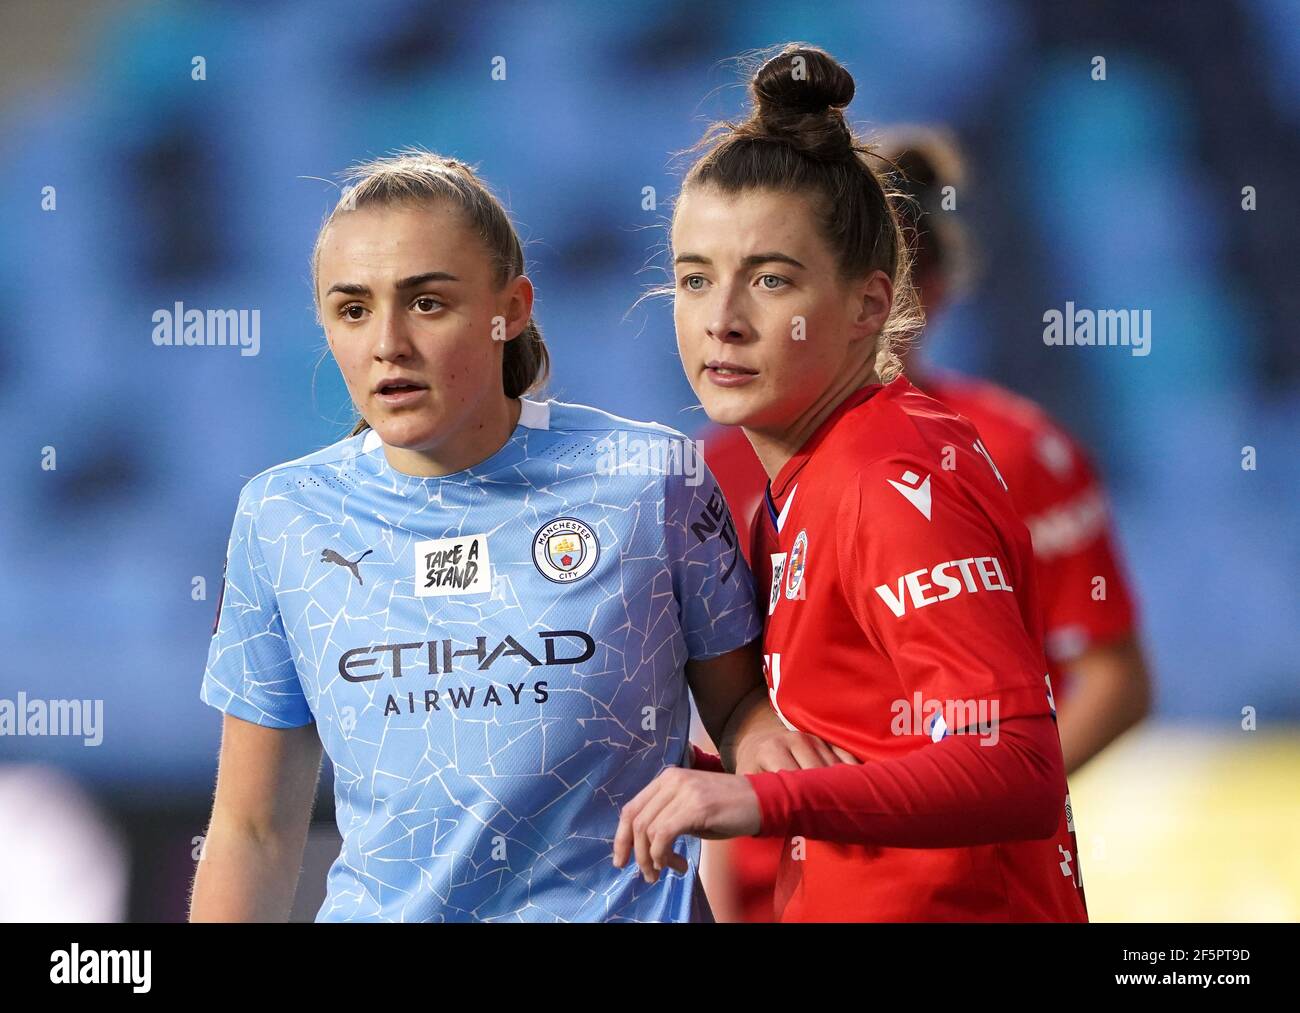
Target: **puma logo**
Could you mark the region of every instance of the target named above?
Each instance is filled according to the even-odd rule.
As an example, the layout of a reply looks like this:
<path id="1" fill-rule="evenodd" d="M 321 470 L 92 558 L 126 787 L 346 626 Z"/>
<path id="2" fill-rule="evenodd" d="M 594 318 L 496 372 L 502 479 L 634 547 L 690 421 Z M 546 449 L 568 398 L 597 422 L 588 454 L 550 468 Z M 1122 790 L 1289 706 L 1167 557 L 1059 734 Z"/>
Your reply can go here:
<path id="1" fill-rule="evenodd" d="M 354 561 L 349 561 L 333 549 L 325 548 L 321 554 L 320 561 L 333 563 L 349 569 L 356 578 L 359 584 L 364 583 L 359 572 L 359 563 L 374 550 L 368 550 Z"/>

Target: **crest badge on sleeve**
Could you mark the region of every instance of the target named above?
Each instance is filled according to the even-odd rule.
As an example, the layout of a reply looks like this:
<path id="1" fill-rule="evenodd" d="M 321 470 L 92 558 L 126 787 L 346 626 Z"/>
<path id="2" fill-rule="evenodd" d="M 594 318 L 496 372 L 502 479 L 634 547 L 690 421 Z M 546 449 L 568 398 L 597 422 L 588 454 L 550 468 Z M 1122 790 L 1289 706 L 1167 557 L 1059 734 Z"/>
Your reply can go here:
<path id="1" fill-rule="evenodd" d="M 787 553 L 772 553 L 771 558 L 771 581 L 769 597 L 769 617 L 773 614 L 781 597 L 782 581 Z"/>
<path id="2" fill-rule="evenodd" d="M 807 563 L 808 540 L 806 530 L 801 530 L 796 538 L 790 554 L 786 569 L 786 582 L 785 597 L 791 601 L 800 597 Z"/>

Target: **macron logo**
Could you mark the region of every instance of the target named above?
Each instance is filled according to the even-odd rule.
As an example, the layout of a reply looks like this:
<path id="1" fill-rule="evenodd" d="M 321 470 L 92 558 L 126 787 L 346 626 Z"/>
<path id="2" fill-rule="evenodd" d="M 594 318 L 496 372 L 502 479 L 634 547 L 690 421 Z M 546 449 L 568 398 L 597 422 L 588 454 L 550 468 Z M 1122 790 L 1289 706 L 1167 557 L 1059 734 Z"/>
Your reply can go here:
<path id="1" fill-rule="evenodd" d="M 929 521 L 931 517 L 931 477 L 927 474 L 923 481 L 913 472 L 908 470 L 901 477 L 901 481 L 886 480 L 904 497 Z"/>

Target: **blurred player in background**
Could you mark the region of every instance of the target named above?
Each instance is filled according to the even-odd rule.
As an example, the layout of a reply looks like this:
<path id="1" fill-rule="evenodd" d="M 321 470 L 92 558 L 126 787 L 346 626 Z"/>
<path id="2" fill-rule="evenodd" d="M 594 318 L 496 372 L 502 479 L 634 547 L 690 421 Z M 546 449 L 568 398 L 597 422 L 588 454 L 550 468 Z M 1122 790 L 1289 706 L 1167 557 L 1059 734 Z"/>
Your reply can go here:
<path id="1" fill-rule="evenodd" d="M 923 358 L 922 333 L 898 349 L 911 383 L 972 421 L 1006 481 L 1015 508 L 1031 531 L 1043 617 L 1048 667 L 1058 709 L 1059 730 L 1067 773 L 1072 773 L 1148 714 L 1152 690 L 1138 635 L 1134 605 L 1110 523 L 1103 489 L 1086 451 L 1038 405 L 995 384 L 934 368 Z M 928 321 L 937 317 L 962 290 L 973 272 L 968 237 L 956 213 L 943 208 L 944 187 L 961 188 L 965 179 L 963 160 L 954 138 L 945 130 L 910 126 L 885 133 L 878 152 L 896 166 L 893 183 L 904 197 L 895 203 L 914 238 L 913 280 Z M 782 842 L 769 837 L 706 842 L 706 887 L 721 920 L 771 921 L 774 881 Z M 768 478 L 740 427 L 712 427 L 705 436 L 706 456 L 733 510 L 738 527 L 747 526 L 761 500 Z M 740 544 L 750 546 L 746 529 Z"/>

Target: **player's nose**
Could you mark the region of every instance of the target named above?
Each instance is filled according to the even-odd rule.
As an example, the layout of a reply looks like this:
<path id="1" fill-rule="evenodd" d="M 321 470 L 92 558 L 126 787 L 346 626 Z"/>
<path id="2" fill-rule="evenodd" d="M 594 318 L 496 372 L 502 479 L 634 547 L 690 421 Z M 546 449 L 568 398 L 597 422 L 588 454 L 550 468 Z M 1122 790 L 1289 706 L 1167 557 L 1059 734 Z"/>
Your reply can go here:
<path id="1" fill-rule="evenodd" d="M 748 321 L 736 299 L 724 292 L 717 300 L 711 310 L 706 325 L 706 334 L 708 338 L 729 343 L 746 340 L 753 335 Z"/>
<path id="2" fill-rule="evenodd" d="M 377 311 L 374 352 L 376 358 L 387 361 L 404 358 L 410 355 L 413 349 L 410 330 L 404 313 L 393 310 Z"/>

